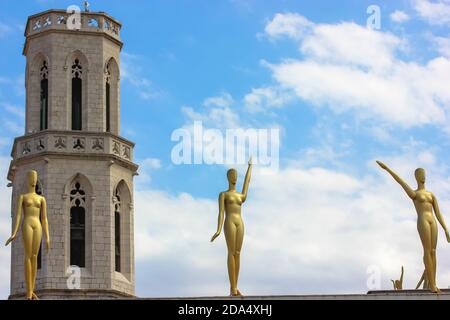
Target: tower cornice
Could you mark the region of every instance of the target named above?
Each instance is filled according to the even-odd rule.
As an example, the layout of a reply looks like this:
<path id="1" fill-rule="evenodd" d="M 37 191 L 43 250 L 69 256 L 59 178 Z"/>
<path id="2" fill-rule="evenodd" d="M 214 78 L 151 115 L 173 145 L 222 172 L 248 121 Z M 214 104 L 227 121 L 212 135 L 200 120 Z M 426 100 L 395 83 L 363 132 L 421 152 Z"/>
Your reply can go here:
<path id="1" fill-rule="evenodd" d="M 137 172 L 138 166 L 133 162 L 134 152 L 134 143 L 120 136 L 107 132 L 72 131 L 60 130 L 46 130 L 15 138 L 11 154 L 12 159 L 8 173 L 8 180 L 12 181 L 14 174 L 14 168 L 17 164 L 40 158 L 44 160 L 48 157 L 84 157 L 107 159 L 128 168 L 134 172 Z"/>

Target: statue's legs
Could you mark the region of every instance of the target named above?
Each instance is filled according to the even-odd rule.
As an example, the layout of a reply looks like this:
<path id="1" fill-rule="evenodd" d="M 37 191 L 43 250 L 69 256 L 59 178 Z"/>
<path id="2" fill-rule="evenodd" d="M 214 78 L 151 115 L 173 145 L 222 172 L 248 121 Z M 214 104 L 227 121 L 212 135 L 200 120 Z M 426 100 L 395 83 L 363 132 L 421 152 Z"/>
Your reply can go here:
<path id="1" fill-rule="evenodd" d="M 237 295 L 242 295 L 239 290 L 237 285 L 239 277 L 240 267 L 240 253 L 242 248 L 244 236 L 244 226 L 242 222 L 237 226 L 236 235 L 236 244 L 235 261 L 235 265 L 236 283 Z"/>
<path id="2" fill-rule="evenodd" d="M 230 293 L 233 297 L 239 295 L 239 292 L 237 288 L 237 283 L 239 275 L 240 265 L 240 251 L 242 247 L 243 241 L 244 231 L 244 227 L 242 221 L 232 221 L 232 219 L 226 219 L 224 225 L 224 230 L 228 251 L 228 259 L 227 259 L 229 279 L 230 283 Z"/>
<path id="3" fill-rule="evenodd" d="M 38 297 L 34 294 L 35 288 L 36 277 L 37 269 L 37 259 L 42 240 L 42 228 L 39 222 L 34 228 L 33 236 L 32 253 L 32 289 L 33 299 L 35 299 Z"/>
<path id="4" fill-rule="evenodd" d="M 25 274 L 26 294 L 26 299 L 32 299 L 33 286 L 32 277 L 33 272 L 32 271 L 32 264 L 33 230 L 32 226 L 24 223 L 22 230 L 23 235 L 24 255 L 24 270 Z"/>
<path id="5" fill-rule="evenodd" d="M 426 275 L 431 291 L 432 291 L 438 294 L 439 290 L 436 286 L 435 278 L 436 266 L 436 255 L 437 233 L 437 227 L 435 222 L 423 221 L 419 221 L 418 225 L 418 229 L 424 251 L 424 259 L 423 257 L 425 267 Z"/>
<path id="6" fill-rule="evenodd" d="M 27 299 L 32 299 L 37 297 L 35 296 L 33 298 L 37 269 L 37 258 L 42 237 L 42 229 L 40 223 L 30 223 L 25 220 L 22 229 L 23 236 L 24 252 L 24 269 L 25 273 L 26 295 Z"/>

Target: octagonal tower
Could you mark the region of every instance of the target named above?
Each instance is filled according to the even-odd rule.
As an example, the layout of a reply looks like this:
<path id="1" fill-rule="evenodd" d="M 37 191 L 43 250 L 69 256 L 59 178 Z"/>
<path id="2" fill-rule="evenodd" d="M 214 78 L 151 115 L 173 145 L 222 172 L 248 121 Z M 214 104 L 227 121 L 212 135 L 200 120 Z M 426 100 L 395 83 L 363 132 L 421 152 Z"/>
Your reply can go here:
<path id="1" fill-rule="evenodd" d="M 23 53 L 26 58 L 26 118 L 24 135 L 15 139 L 11 155 L 12 159 L 8 174 L 12 191 L 12 216 L 14 221 L 16 215 L 18 195 L 25 192 L 26 172 L 32 169 L 38 172 L 37 192 L 45 196 L 47 201 L 49 225 L 52 247 L 48 255 L 43 248 L 39 256 L 36 291 L 41 298 L 114 297 L 134 297 L 134 257 L 133 178 L 137 173 L 138 166 L 133 162 L 134 143 L 120 136 L 120 53 L 122 46 L 120 35 L 121 23 L 103 12 L 80 12 L 80 24 L 74 29 L 72 15 L 64 10 L 50 10 L 28 17 L 25 33 L 26 38 Z M 11 258 L 11 298 L 21 298 L 25 294 L 23 248 L 20 231 L 17 240 L 13 242 Z"/>

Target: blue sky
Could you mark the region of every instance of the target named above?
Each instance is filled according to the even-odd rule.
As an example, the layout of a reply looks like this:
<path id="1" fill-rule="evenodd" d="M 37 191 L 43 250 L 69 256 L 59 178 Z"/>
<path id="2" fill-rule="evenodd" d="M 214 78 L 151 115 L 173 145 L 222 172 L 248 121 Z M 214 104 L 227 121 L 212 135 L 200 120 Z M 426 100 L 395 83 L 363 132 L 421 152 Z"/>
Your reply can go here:
<path id="1" fill-rule="evenodd" d="M 278 1 L 234 0 L 210 1 L 99 1 L 91 2 L 91 10 L 106 12 L 123 23 L 122 39 L 125 43 L 122 54 L 121 111 L 122 135 L 136 143 L 135 158 L 142 169 L 135 186 L 137 294 L 142 296 L 219 294 L 227 292 L 224 240 L 210 246 L 208 239 L 215 229 L 217 194 L 226 188 L 225 165 L 173 165 L 170 156 L 175 143 L 170 140 L 171 132 L 201 119 L 209 128 L 281 128 L 280 169 L 275 173 L 256 167 L 248 202 L 243 209 L 248 229 L 243 251 L 241 286 L 246 293 L 261 294 L 340 292 L 362 292 L 366 291 L 367 267 L 376 264 L 382 272 L 382 287 L 390 287 L 389 279 L 396 276 L 403 263 L 407 269 L 406 278 L 412 288 L 421 273 L 421 251 L 415 226 L 415 212 L 400 188 L 374 166 L 374 159 L 383 159 L 414 185 L 413 169 L 423 165 L 429 173 L 429 188 L 438 195 L 445 218 L 450 221 L 450 171 L 446 162 L 449 156 L 450 66 L 450 0 L 357 1 L 353 0 Z M 0 106 L 1 110 L 0 151 L 4 173 L 7 168 L 13 137 L 23 134 L 25 105 L 24 86 L 23 28 L 29 15 L 52 8 L 64 8 L 82 2 L 49 0 L 23 1 L 2 0 L 0 16 Z M 450 264 L 443 258 L 450 254 L 441 233 L 440 242 L 442 261 L 439 277 L 441 286 L 450 286 Z M 366 27 L 368 5 L 378 5 L 381 10 L 381 30 L 371 30 Z M 9 190 L 5 188 L 0 233 L 6 239 L 9 231 Z M 0 293 L 7 296 L 9 272 L 0 272 Z M 2 248 L 0 260 L 7 264 L 9 252 Z M 241 183 L 244 168 L 240 165 Z"/>

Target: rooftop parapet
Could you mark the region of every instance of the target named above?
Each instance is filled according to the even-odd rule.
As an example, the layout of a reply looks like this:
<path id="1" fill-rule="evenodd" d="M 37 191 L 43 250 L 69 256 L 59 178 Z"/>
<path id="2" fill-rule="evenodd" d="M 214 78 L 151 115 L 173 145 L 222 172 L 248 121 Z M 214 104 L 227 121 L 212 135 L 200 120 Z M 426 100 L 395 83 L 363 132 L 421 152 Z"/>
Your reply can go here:
<path id="1" fill-rule="evenodd" d="M 121 43 L 120 37 L 121 23 L 103 12 L 79 12 L 80 18 L 81 21 L 77 24 L 74 16 L 76 13 L 69 10 L 55 10 L 53 9 L 36 14 L 28 17 L 24 35 L 27 39 L 41 33 L 52 31 L 63 31 L 98 33 L 104 34 L 116 40 Z"/>

